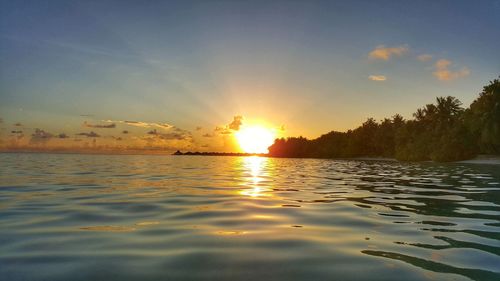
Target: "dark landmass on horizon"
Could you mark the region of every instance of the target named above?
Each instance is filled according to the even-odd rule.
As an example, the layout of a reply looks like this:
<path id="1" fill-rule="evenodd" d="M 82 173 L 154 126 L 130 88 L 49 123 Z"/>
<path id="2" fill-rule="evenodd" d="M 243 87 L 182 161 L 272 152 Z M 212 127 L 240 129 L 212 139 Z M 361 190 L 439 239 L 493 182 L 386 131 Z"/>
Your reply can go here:
<path id="1" fill-rule="evenodd" d="M 179 156 L 183 155 L 196 156 L 261 156 L 266 157 L 264 156 L 269 156 L 269 154 L 263 153 L 248 153 L 228 152 L 197 152 L 199 151 L 193 152 L 189 151 L 184 153 L 178 150 L 176 152 L 171 155 L 174 155 Z"/>

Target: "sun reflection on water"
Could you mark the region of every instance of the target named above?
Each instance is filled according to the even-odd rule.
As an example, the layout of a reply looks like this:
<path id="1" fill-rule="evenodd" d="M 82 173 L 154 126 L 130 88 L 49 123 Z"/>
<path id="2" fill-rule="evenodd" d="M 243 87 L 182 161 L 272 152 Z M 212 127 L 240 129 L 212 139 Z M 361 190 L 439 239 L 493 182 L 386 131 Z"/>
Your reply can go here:
<path id="1" fill-rule="evenodd" d="M 262 171 L 267 163 L 268 159 L 264 157 L 254 156 L 250 156 L 252 157 L 247 157 L 243 158 L 243 166 L 247 172 L 250 176 L 249 182 L 244 183 L 251 188 L 245 189 L 240 191 L 240 194 L 251 197 L 255 198 L 265 196 L 269 196 L 269 194 L 263 193 L 263 190 L 259 183 L 263 180 L 262 175 Z"/>

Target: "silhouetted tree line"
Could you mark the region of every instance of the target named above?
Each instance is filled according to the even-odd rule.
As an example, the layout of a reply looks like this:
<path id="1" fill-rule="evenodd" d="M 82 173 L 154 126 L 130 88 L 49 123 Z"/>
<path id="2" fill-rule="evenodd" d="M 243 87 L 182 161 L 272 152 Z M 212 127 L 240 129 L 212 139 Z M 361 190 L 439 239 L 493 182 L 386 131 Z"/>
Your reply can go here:
<path id="1" fill-rule="evenodd" d="M 386 118 L 378 122 L 371 117 L 358 128 L 344 132 L 333 131 L 312 140 L 301 137 L 297 137 L 276 139 L 273 145 L 269 147 L 269 155 L 279 157 L 345 158 L 356 157 L 393 157 L 399 160 L 410 161 L 421 161 L 426 160 L 441 161 L 454 161 L 474 158 L 478 153 L 487 154 L 500 154 L 500 81 L 496 79 L 485 86 L 477 99 L 466 109 L 462 108 L 462 104 L 456 97 L 437 97 L 435 104 L 428 104 L 415 112 L 412 120 L 405 120 L 398 113 L 391 118 Z"/>

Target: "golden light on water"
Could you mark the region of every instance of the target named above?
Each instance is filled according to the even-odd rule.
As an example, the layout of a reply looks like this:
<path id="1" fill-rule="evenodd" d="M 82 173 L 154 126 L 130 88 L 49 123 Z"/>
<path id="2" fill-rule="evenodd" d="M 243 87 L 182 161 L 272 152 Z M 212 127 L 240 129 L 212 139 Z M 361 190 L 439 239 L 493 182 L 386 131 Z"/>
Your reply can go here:
<path id="1" fill-rule="evenodd" d="M 263 195 L 261 187 L 259 186 L 259 182 L 262 180 L 261 175 L 261 171 L 264 165 L 267 160 L 267 158 L 260 157 L 256 156 L 250 157 L 244 157 L 244 165 L 247 169 L 247 170 L 251 177 L 250 182 L 251 189 L 242 190 L 240 193 L 247 196 L 254 197 L 259 197 Z"/>
<path id="2" fill-rule="evenodd" d="M 272 145 L 275 138 L 275 134 L 273 130 L 262 126 L 250 126 L 243 128 L 235 134 L 237 140 L 239 145 L 244 152 L 249 153 L 268 153 L 268 147 Z"/>

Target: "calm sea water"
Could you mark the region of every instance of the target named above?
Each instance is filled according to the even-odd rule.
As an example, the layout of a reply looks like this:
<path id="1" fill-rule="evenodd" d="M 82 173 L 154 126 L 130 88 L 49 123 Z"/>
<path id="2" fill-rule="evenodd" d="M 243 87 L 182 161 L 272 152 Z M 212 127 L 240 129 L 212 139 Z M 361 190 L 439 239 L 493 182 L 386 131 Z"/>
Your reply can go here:
<path id="1" fill-rule="evenodd" d="M 500 280 L 500 170 L 499 166 L 418 164 L 366 161 L 349 161 L 244 157 L 58 155 L 44 154 L 0 154 L 0 280 L 359 280 Z"/>

